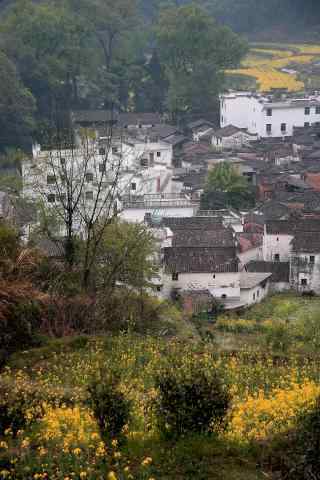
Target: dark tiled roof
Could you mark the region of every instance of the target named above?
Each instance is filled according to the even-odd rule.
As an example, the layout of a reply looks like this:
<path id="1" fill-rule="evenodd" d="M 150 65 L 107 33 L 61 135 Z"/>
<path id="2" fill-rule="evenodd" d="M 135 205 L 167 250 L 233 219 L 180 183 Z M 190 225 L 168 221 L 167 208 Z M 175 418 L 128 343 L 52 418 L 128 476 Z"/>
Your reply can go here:
<path id="1" fill-rule="evenodd" d="M 214 136 L 221 138 L 222 137 L 228 137 L 233 135 L 243 130 L 235 126 L 231 125 L 227 125 L 227 126 L 215 131 Z"/>
<path id="2" fill-rule="evenodd" d="M 72 117 L 74 122 L 79 124 L 86 123 L 92 124 L 108 122 L 117 120 L 117 114 L 109 110 L 78 110 L 73 112 L 72 113 Z"/>
<path id="3" fill-rule="evenodd" d="M 213 273 L 234 272 L 238 272 L 238 262 L 236 255 L 235 248 L 217 248 L 183 247 L 164 248 L 164 257 L 165 271 L 168 273 Z"/>
<path id="4" fill-rule="evenodd" d="M 202 230 L 207 229 L 216 229 L 220 225 L 223 229 L 222 217 L 167 217 L 163 219 L 163 223 L 165 227 L 169 227 L 172 231 L 179 230 L 185 230 L 198 229 Z"/>
<path id="5" fill-rule="evenodd" d="M 233 233 L 231 229 L 224 228 L 217 224 L 217 229 L 211 230 L 194 229 L 192 230 L 177 230 L 173 238 L 172 245 L 174 247 L 235 247 L 235 241 Z"/>
<path id="6" fill-rule="evenodd" d="M 305 232 L 301 233 L 297 233 L 291 243 L 293 251 L 296 252 L 316 253 L 320 253 L 320 232 Z"/>
<path id="7" fill-rule="evenodd" d="M 159 124 L 159 122 L 157 122 L 158 124 L 148 130 L 148 134 L 152 137 L 158 138 L 161 139 L 165 139 L 168 137 L 176 134 L 179 133 L 179 129 L 176 127 L 171 125 L 163 124 Z"/>
<path id="8" fill-rule="evenodd" d="M 279 234 L 294 235 L 298 232 L 318 232 L 320 235 L 320 219 L 311 218 L 307 218 L 293 219 L 292 218 L 288 220 L 268 220 L 266 223 L 266 229 L 267 233 L 275 235 Z"/>
<path id="9" fill-rule="evenodd" d="M 53 258 L 61 258 L 65 255 L 65 250 L 63 240 L 55 240 L 55 241 L 48 239 L 42 239 L 37 243 L 37 247 L 45 253 L 48 257 Z"/>
<path id="10" fill-rule="evenodd" d="M 129 125 L 155 125 L 160 124 L 161 120 L 161 118 L 160 114 L 156 113 L 120 113 L 118 118 L 118 122 L 120 126 L 125 127 Z"/>
<path id="11" fill-rule="evenodd" d="M 180 135 L 172 134 L 174 135 L 170 135 L 167 137 L 165 137 L 164 141 L 169 144 L 173 146 L 175 146 L 183 143 L 188 141 L 187 137 Z"/>
<path id="12" fill-rule="evenodd" d="M 256 261 L 252 261 L 246 265 L 246 269 L 250 272 L 258 272 L 265 273 L 272 272 L 271 282 L 283 282 L 288 283 L 289 281 L 290 266 L 289 262 L 274 262 Z"/>
<path id="13" fill-rule="evenodd" d="M 208 121 L 204 119 L 201 119 L 194 121 L 188 124 L 187 126 L 190 130 L 195 129 L 204 125 L 208 125 L 209 127 L 213 127 L 213 126 L 212 122 Z"/>

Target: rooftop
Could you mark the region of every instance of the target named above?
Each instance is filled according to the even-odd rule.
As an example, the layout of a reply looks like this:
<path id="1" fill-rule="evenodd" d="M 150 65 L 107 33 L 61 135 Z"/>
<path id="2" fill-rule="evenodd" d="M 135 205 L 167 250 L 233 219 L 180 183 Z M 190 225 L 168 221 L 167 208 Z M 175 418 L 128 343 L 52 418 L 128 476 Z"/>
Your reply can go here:
<path id="1" fill-rule="evenodd" d="M 243 289 L 251 289 L 259 285 L 264 282 L 272 276 L 271 272 L 264 273 L 258 272 L 250 272 L 242 271 L 240 277 L 240 288 Z"/>
<path id="2" fill-rule="evenodd" d="M 247 271 L 255 273 L 267 273 L 272 272 L 271 281 L 276 283 L 280 282 L 287 283 L 289 282 L 290 266 L 289 262 L 277 262 L 255 261 L 250 261 L 246 266 Z"/>
<path id="3" fill-rule="evenodd" d="M 164 263 L 166 273 L 217 273 L 238 272 L 238 261 L 236 257 L 235 248 L 187 247 L 173 247 L 164 249 Z"/>

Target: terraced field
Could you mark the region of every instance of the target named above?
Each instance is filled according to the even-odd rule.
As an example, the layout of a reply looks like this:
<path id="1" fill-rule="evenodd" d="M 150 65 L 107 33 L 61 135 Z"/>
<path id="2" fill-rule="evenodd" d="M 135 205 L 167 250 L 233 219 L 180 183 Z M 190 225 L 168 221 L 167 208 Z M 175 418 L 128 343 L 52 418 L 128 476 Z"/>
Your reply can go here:
<path id="1" fill-rule="evenodd" d="M 305 90 L 305 74 L 306 68 L 310 70 L 320 59 L 320 45 L 288 44 L 257 44 L 252 44 L 252 48 L 239 69 L 227 71 L 228 75 L 236 80 L 242 77 L 246 81 L 246 85 L 255 87 L 260 91 L 267 92 L 276 88 L 285 88 L 292 92 Z M 252 79 L 252 84 L 249 85 L 248 79 Z"/>

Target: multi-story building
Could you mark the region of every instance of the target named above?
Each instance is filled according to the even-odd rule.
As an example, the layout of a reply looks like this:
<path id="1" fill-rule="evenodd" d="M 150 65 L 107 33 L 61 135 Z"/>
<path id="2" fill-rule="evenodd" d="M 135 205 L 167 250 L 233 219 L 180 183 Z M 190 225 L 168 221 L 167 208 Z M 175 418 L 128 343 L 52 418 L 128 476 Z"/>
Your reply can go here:
<path id="1" fill-rule="evenodd" d="M 265 95 L 257 93 L 247 92 L 231 92 L 220 96 L 220 120 L 221 128 L 231 125 L 236 127 L 245 129 L 252 134 L 257 134 L 260 138 L 292 136 L 294 127 L 305 127 L 313 125 L 320 125 L 320 95 L 315 94 L 301 98 L 295 98 L 283 95 L 280 98 L 273 95 Z"/>

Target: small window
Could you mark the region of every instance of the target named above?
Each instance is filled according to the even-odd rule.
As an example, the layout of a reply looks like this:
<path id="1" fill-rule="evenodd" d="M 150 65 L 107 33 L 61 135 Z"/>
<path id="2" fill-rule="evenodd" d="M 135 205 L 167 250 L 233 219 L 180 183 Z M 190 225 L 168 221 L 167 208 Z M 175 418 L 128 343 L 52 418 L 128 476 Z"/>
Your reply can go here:
<path id="1" fill-rule="evenodd" d="M 267 124 L 266 126 L 266 130 L 267 134 L 271 134 L 272 132 L 272 124 Z"/>
<path id="2" fill-rule="evenodd" d="M 275 262 L 279 262 L 280 260 L 280 255 L 279 254 L 275 254 L 274 256 L 274 260 Z"/>
<path id="3" fill-rule="evenodd" d="M 118 147 L 112 147 L 112 153 L 114 154 L 118 153 Z"/>
<path id="4" fill-rule="evenodd" d="M 315 112 L 316 114 L 320 114 L 320 106 L 316 106 Z"/>
<path id="5" fill-rule="evenodd" d="M 174 281 L 178 281 L 179 277 L 179 274 L 177 273 L 173 273 L 172 276 L 172 280 Z"/>
<path id="6" fill-rule="evenodd" d="M 137 183 L 133 182 L 131 184 L 131 190 L 135 191 L 136 189 L 136 184 Z"/>
<path id="7" fill-rule="evenodd" d="M 85 193 L 85 196 L 86 200 L 93 200 L 93 192 L 91 191 L 89 191 Z"/>
<path id="8" fill-rule="evenodd" d="M 63 157 L 61 157 L 60 160 L 60 164 L 63 166 L 65 166 L 66 162 L 66 159 Z"/>
<path id="9" fill-rule="evenodd" d="M 306 278 L 302 278 L 304 279 L 301 279 L 301 285 L 303 286 L 307 286 L 308 283 Z"/>
<path id="10" fill-rule="evenodd" d="M 281 131 L 282 133 L 286 133 L 287 129 L 287 127 L 286 123 L 282 123 L 281 126 Z"/>
<path id="11" fill-rule="evenodd" d="M 106 168 L 106 167 L 105 163 L 101 163 L 100 165 L 99 163 L 99 172 L 105 172 Z"/>
<path id="12" fill-rule="evenodd" d="M 47 199 L 49 204 L 50 203 L 55 203 L 55 194 L 48 194 Z"/>
<path id="13" fill-rule="evenodd" d="M 313 124 L 317 127 L 319 127 L 320 126 L 320 122 L 318 121 Z"/>
<path id="14" fill-rule="evenodd" d="M 272 117 L 273 110 L 272 112 L 272 108 L 267 108 L 266 115 L 270 117 L 271 115 Z"/>
<path id="15" fill-rule="evenodd" d="M 50 185 L 54 185 L 55 183 L 55 176 L 53 175 L 48 175 L 47 178 L 47 184 Z"/>
<path id="16" fill-rule="evenodd" d="M 159 293 L 160 291 L 161 293 L 162 287 L 161 285 L 157 285 L 156 289 Z"/>
<path id="17" fill-rule="evenodd" d="M 310 263 L 313 264 L 315 263 L 315 256 L 313 255 L 311 255 L 309 259 Z"/>
<path id="18" fill-rule="evenodd" d="M 305 115 L 310 115 L 310 107 L 305 107 Z"/>
<path id="19" fill-rule="evenodd" d="M 255 293 L 253 293 L 253 299 L 255 302 L 256 297 Z"/>
<path id="20" fill-rule="evenodd" d="M 214 275 L 213 273 L 213 279 L 217 278 L 216 277 L 215 273 Z"/>
<path id="21" fill-rule="evenodd" d="M 87 183 L 88 183 L 92 182 L 94 177 L 93 174 L 94 173 L 86 173 L 85 175 L 85 179 Z"/>
<path id="22" fill-rule="evenodd" d="M 106 149 L 104 147 L 100 147 L 102 148 L 99 148 L 99 155 L 105 155 L 106 153 Z"/>
<path id="23" fill-rule="evenodd" d="M 142 129 L 142 124 L 139 124 L 138 127 L 140 129 Z"/>
<path id="24" fill-rule="evenodd" d="M 61 175 L 60 178 L 61 181 L 64 185 L 66 183 L 67 179 L 68 178 L 64 175 Z"/>
<path id="25" fill-rule="evenodd" d="M 158 151 L 157 153 L 157 157 L 161 157 L 161 152 Z"/>
<path id="26" fill-rule="evenodd" d="M 310 123 L 309 122 L 305 122 L 304 125 L 304 127 L 310 127 Z"/>
<path id="27" fill-rule="evenodd" d="M 260 291 L 258 289 L 257 293 L 257 297 L 258 299 L 260 295 Z"/>
<path id="28" fill-rule="evenodd" d="M 222 294 L 221 297 L 222 299 L 226 299 L 227 297 L 227 295 L 226 294 Z"/>
<path id="29" fill-rule="evenodd" d="M 277 236 L 276 241 L 279 242 L 279 237 L 278 238 Z"/>

